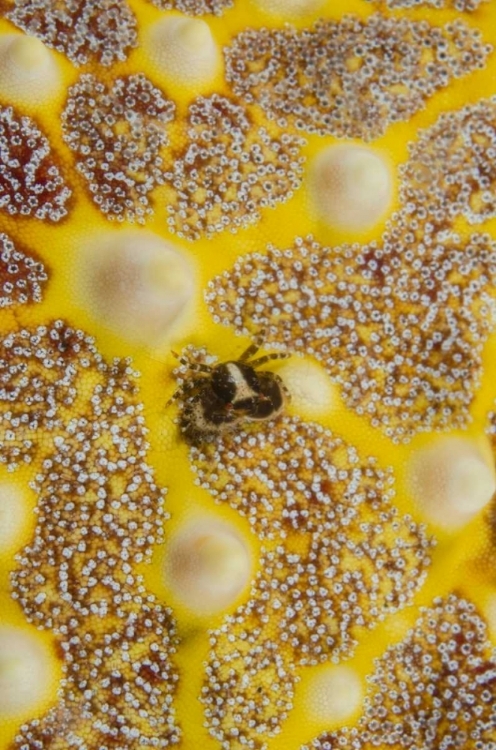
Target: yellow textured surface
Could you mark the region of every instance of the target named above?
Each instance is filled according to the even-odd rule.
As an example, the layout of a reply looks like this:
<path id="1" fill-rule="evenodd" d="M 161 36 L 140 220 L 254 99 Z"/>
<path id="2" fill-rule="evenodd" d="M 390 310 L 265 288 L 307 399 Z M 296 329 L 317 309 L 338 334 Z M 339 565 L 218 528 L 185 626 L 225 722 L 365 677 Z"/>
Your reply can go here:
<path id="1" fill-rule="evenodd" d="M 496 110 L 496 5 L 493 0 L 344 2 L 296 4 L 292 18 L 251 0 L 95 0 L 0 0 L 0 622 L 38 640 L 52 669 L 44 690 L 12 712 L 2 705 L 2 691 L 21 689 L 0 646 L 0 750 L 113 750 L 149 747 L 218 750 L 368 750 L 372 748 L 495 750 L 496 744 L 496 508 L 494 499 L 462 525 L 433 523 L 409 477 L 418 450 L 434 447 L 446 435 L 464 437 L 493 463 L 496 455 Z M 179 376 L 172 352 L 190 346 L 225 360 L 234 359 L 262 332 L 265 349 L 308 359 L 312 374 L 279 418 L 229 431 L 203 446 L 187 447 L 175 422 L 176 406 L 165 409 Z M 186 523 L 209 518 L 235 527 L 254 561 L 252 580 L 223 612 L 187 606 L 167 576 L 167 549 Z M 390 168 L 395 196 L 387 212 L 367 231 L 336 228 L 320 219 L 310 190 L 313 160 L 328 146 L 351 142 L 372 149 Z M 209 82 L 176 83 L 150 46 L 154 25 L 170 15 L 203 19 L 222 54 Z M 140 252 L 139 236 L 167 243 L 186 261 L 175 279 L 153 262 L 137 295 L 139 267 L 98 263 L 97 257 L 121 238 Z M 190 268 L 193 298 L 158 337 L 155 306 L 150 305 L 154 336 L 146 330 L 147 300 L 182 283 Z M 1 39 L 27 31 L 42 38 L 57 74 L 48 80 L 39 46 L 9 54 Z M 332 669 L 349 667 L 350 713 L 320 686 L 338 684 Z M 8 70 L 17 65 L 39 79 L 39 96 L 23 95 L 21 72 L 10 91 Z M 133 333 L 115 323 L 133 313 L 128 304 L 140 306 Z M 101 314 L 115 304 L 111 324 Z M 284 371 L 275 361 L 263 368 Z"/>

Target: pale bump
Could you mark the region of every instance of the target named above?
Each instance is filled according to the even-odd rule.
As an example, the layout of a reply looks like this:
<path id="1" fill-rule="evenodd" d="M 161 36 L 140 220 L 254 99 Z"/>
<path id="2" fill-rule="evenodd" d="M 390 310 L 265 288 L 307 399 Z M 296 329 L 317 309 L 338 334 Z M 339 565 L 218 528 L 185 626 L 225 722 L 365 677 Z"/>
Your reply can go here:
<path id="1" fill-rule="evenodd" d="M 194 54 L 202 54 L 212 41 L 212 36 L 208 24 L 202 20 L 196 19 L 179 19 L 180 23 L 177 24 L 176 30 L 178 42 L 187 50 Z"/>
<path id="2" fill-rule="evenodd" d="M 447 529 L 455 529 L 465 524 L 488 504 L 496 491 L 496 476 L 494 462 L 488 441 L 484 436 L 477 440 L 458 437 L 443 437 L 430 446 L 418 450 L 412 457 L 409 469 L 409 485 L 415 501 L 428 520 Z"/>
<path id="3" fill-rule="evenodd" d="M 0 36 L 0 95 L 7 96 L 15 103 L 32 104 L 42 104 L 51 100 L 60 88 L 61 83 L 59 72 L 50 50 L 36 37 L 18 34 L 5 34 Z"/>
<path id="4" fill-rule="evenodd" d="M 292 406 L 298 411 L 317 417 L 332 408 L 336 401 L 336 392 L 331 382 L 328 374 L 322 366 L 308 358 L 293 357 L 276 371 L 281 378 L 290 396 Z"/>
<path id="5" fill-rule="evenodd" d="M 14 626 L 0 625 L 0 716 L 6 717 L 34 709 L 40 702 L 46 699 L 51 686 L 52 679 L 50 659 L 45 647 L 32 635 Z"/>
<path id="6" fill-rule="evenodd" d="M 0 484 L 0 553 L 8 551 L 15 546 L 18 539 L 26 524 L 26 505 L 24 496 L 19 487 L 11 482 L 2 481 Z"/>
<path id="7" fill-rule="evenodd" d="M 179 599 L 189 608 L 199 614 L 212 614 L 228 608 L 248 585 L 251 576 L 252 562 L 250 550 L 237 529 L 229 524 L 218 520 L 206 517 L 184 525 L 169 542 L 164 571 L 168 584 Z"/>
<path id="8" fill-rule="evenodd" d="M 156 235 L 143 231 L 130 230 L 122 232 L 109 233 L 92 238 L 81 254 L 81 273 L 75 275 L 76 290 L 80 301 L 101 324 L 110 328 L 124 338 L 134 342 L 155 345 L 166 339 L 181 326 L 191 310 L 196 288 L 196 279 L 192 264 L 180 248 Z"/>
<path id="9" fill-rule="evenodd" d="M 208 25 L 204 20 L 180 17 L 168 17 L 154 24 L 148 31 L 144 40 L 145 50 L 155 67 L 157 74 L 173 83 L 190 84 L 194 86 L 210 82 L 215 76 L 219 69 L 220 63 L 220 53 Z"/>
<path id="10" fill-rule="evenodd" d="M 336 145 L 325 149 L 317 156 L 310 168 L 309 181 L 311 198 L 316 214 L 326 225 L 345 230 L 365 230 L 372 227 L 382 219 L 391 203 L 392 198 L 393 182 L 389 164 L 382 154 L 370 148 L 356 145 Z"/>
<path id="11" fill-rule="evenodd" d="M 355 714 L 361 705 L 363 694 L 362 682 L 358 673 L 350 667 L 344 666 L 330 666 L 315 674 L 308 685 L 305 703 L 306 712 L 311 716 L 314 721 L 336 724 L 344 721 Z"/>

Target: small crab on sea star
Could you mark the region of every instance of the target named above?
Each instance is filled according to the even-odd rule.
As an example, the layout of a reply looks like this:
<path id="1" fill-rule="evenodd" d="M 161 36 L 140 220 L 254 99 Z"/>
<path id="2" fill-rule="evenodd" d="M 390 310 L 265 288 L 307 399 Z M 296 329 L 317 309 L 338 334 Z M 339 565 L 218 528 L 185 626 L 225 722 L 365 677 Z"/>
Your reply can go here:
<path id="1" fill-rule="evenodd" d="M 494 384 L 496 365 L 496 9 L 492 0 L 357 0 L 350 4 L 302 0 L 0 0 L 0 750 L 137 750 L 144 747 L 219 750 L 366 750 L 377 748 L 496 750 L 496 413 Z"/>

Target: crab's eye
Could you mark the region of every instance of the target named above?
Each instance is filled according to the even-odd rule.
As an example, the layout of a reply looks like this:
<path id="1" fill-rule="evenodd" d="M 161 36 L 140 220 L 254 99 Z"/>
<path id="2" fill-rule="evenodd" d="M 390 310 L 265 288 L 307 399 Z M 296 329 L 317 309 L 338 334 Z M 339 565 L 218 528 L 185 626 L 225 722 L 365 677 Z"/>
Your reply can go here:
<path id="1" fill-rule="evenodd" d="M 233 405 L 234 411 L 245 412 L 249 412 L 255 407 L 256 401 L 254 398 L 248 398 L 237 401 Z"/>
<path id="2" fill-rule="evenodd" d="M 217 398 L 226 404 L 230 404 L 235 399 L 237 388 L 235 380 L 230 372 L 227 364 L 221 364 L 216 367 L 213 372 L 211 378 L 211 388 Z"/>

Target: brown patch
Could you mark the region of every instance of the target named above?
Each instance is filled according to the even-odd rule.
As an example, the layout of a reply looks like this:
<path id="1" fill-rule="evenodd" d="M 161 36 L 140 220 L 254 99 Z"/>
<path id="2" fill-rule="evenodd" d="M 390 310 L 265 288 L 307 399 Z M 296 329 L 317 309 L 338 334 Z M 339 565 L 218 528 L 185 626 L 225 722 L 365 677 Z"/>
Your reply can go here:
<path id="1" fill-rule="evenodd" d="M 1 210 L 12 216 L 20 217 L 25 216 L 51 222 L 58 222 L 67 215 L 70 204 L 71 191 L 65 182 L 61 160 L 53 153 L 50 143 L 32 118 L 17 113 L 13 107 L 0 107 L 0 200 Z"/>
<path id="2" fill-rule="evenodd" d="M 107 66 L 126 59 L 130 49 L 137 45 L 136 18 L 125 0 L 15 0 L 14 6 L 7 15 L 10 21 L 29 34 L 37 37 L 49 46 L 65 54 L 76 65 L 82 65 L 93 61 Z"/>
<path id="3" fill-rule="evenodd" d="M 481 45 L 479 32 L 456 22 L 441 28 L 402 17 L 387 17 L 377 14 L 364 21 L 351 15 L 336 21 L 332 20 L 320 21 L 311 28 L 298 30 L 289 26 L 284 29 L 251 29 L 241 32 L 226 50 L 226 75 L 238 96 L 248 103 L 260 106 L 283 127 L 291 125 L 308 132 L 368 140 L 380 137 L 391 123 L 411 118 L 435 91 L 445 87 L 455 77 L 460 77 L 475 69 L 484 67 L 490 48 Z"/>

